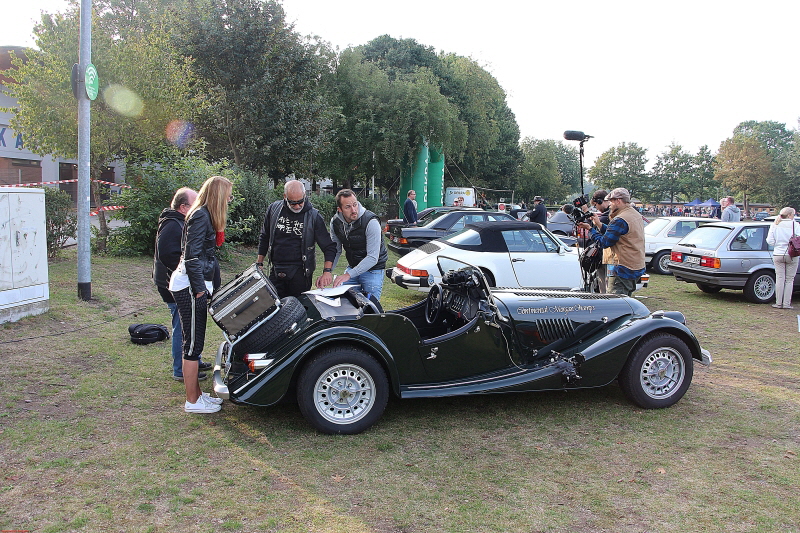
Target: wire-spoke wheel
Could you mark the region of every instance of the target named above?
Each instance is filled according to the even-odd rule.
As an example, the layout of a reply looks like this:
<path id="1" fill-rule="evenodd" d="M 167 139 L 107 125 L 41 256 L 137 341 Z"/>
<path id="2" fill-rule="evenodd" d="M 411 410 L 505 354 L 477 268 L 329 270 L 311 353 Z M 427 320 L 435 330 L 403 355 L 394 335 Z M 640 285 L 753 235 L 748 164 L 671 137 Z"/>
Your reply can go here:
<path id="1" fill-rule="evenodd" d="M 682 340 L 670 334 L 660 333 L 651 336 L 634 349 L 618 378 L 623 391 L 632 402 L 644 408 L 661 408 L 673 405 L 684 395 L 691 382 L 693 374 L 693 362 L 689 348 Z"/>
<path id="2" fill-rule="evenodd" d="M 348 346 L 338 346 L 330 349 L 314 357 L 303 370 L 298 385 L 298 401 L 302 413 L 313 426 L 326 433 L 337 433 L 350 434 L 359 433 L 374 424 L 382 414 L 388 399 L 388 381 L 381 365 L 372 357 L 360 349 Z"/>
<path id="3" fill-rule="evenodd" d="M 773 299 L 775 295 L 775 279 L 773 273 L 766 271 L 760 271 L 753 274 L 748 280 L 744 288 L 744 294 L 746 299 L 754 303 L 767 303 Z"/>

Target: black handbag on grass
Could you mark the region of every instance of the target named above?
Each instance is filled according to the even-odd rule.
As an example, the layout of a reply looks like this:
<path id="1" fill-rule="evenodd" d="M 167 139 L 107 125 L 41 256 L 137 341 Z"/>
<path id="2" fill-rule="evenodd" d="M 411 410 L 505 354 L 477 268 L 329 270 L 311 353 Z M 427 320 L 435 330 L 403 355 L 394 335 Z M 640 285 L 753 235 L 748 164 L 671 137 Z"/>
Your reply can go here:
<path id="1" fill-rule="evenodd" d="M 170 338 L 170 331 L 166 326 L 158 324 L 133 324 L 129 326 L 129 332 L 132 343 L 144 345 L 164 340 Z"/>

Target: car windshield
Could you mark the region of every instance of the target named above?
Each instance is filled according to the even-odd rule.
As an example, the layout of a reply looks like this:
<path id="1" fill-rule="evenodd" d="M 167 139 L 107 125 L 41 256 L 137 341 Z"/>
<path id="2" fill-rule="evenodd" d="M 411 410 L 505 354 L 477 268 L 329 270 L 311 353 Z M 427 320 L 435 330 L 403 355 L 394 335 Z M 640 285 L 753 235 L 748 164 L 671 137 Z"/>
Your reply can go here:
<path id="1" fill-rule="evenodd" d="M 478 246 L 482 244 L 480 233 L 473 229 L 466 228 L 447 237 L 440 239 L 444 242 L 447 242 L 451 244 L 457 245 Z"/>
<path id="2" fill-rule="evenodd" d="M 439 218 L 451 212 L 450 210 L 444 210 L 442 211 L 433 211 L 429 212 L 426 216 L 419 220 L 418 224 L 423 221 L 425 226 L 427 226 L 434 222 Z"/>
<path id="3" fill-rule="evenodd" d="M 645 226 L 644 231 L 645 235 L 649 235 L 653 236 L 656 235 L 665 227 L 670 223 L 670 220 L 665 218 L 657 218 L 649 224 Z"/>
<path id="4" fill-rule="evenodd" d="M 680 245 L 690 246 L 705 249 L 716 249 L 730 233 L 730 228 L 713 226 L 703 226 L 693 231 L 679 242 Z"/>

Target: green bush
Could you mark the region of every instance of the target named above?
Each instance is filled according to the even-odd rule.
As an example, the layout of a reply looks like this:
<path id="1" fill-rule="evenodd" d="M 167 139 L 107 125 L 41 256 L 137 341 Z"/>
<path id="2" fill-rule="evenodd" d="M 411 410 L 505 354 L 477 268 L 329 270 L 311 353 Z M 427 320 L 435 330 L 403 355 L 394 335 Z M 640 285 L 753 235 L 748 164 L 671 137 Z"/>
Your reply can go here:
<path id="1" fill-rule="evenodd" d="M 156 164 L 130 164 L 126 171 L 126 182 L 133 187 L 122 192 L 119 197 L 119 204 L 126 208 L 115 213 L 115 218 L 126 221 L 129 225 L 118 228 L 110 234 L 108 246 L 109 252 L 118 255 L 153 255 L 159 213 L 168 208 L 176 190 L 182 187 L 190 187 L 197 190 L 209 176 L 222 175 L 236 182 L 235 174 L 225 163 L 211 164 L 197 158 L 188 157 Z"/>
<path id="2" fill-rule="evenodd" d="M 65 192 L 53 187 L 45 187 L 45 203 L 47 250 L 49 259 L 57 257 L 66 241 L 77 236 L 77 218 L 70 195 Z"/>

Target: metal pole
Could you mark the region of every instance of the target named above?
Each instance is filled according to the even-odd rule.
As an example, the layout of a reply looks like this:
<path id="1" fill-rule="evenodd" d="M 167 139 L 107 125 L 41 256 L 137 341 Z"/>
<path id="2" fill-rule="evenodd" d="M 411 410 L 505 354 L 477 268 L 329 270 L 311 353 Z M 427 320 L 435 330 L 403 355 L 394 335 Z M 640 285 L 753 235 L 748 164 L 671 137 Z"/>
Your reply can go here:
<path id="1" fill-rule="evenodd" d="M 85 89 L 84 76 L 87 67 L 91 62 L 91 27 L 92 5 L 91 0 L 80 0 L 80 37 L 78 89 L 78 186 L 77 211 L 78 219 L 77 236 L 78 258 L 78 295 L 81 300 L 91 300 L 91 293 L 90 218 L 89 220 L 90 205 L 90 101 Z"/>
<path id="2" fill-rule="evenodd" d="M 584 155 L 584 144 L 585 140 L 581 141 L 580 140 L 579 149 L 580 173 L 581 185 L 581 197 L 585 196 L 584 187 L 583 163 Z"/>

